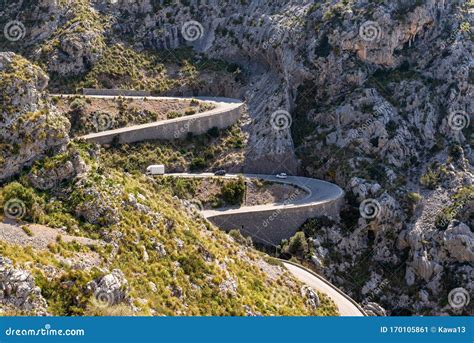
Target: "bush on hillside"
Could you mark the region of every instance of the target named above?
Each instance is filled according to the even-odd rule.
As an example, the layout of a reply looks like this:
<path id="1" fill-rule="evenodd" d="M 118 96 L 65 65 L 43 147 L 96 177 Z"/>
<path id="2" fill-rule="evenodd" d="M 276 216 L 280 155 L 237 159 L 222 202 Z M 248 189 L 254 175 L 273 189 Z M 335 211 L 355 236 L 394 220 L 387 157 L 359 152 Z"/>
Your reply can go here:
<path id="1" fill-rule="evenodd" d="M 284 240 L 281 245 L 281 250 L 283 254 L 291 254 L 292 256 L 303 257 L 309 252 L 309 246 L 306 239 L 304 232 L 299 231 L 292 237 L 288 241 Z"/>
<path id="2" fill-rule="evenodd" d="M 190 170 L 192 171 L 196 171 L 204 169 L 207 165 L 206 161 L 201 157 L 196 157 L 192 159 L 190 165 Z"/>
<path id="3" fill-rule="evenodd" d="M 313 237 L 321 228 L 331 226 L 334 224 L 334 221 L 329 218 L 325 216 L 320 216 L 322 217 L 311 218 L 305 221 L 301 227 L 301 229 L 307 237 Z"/>
<path id="4" fill-rule="evenodd" d="M 222 189 L 222 197 L 228 204 L 233 205 L 238 205 L 242 203 L 244 198 L 245 192 L 245 183 L 243 178 L 239 178 L 239 179 L 235 181 L 231 181 L 225 184 Z"/>

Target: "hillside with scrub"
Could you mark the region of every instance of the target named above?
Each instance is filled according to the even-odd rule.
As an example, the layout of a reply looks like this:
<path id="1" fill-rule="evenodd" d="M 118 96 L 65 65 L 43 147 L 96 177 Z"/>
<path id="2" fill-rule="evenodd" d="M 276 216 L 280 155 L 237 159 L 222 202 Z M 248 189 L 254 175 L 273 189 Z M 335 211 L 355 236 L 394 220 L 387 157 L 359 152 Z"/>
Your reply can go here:
<path id="1" fill-rule="evenodd" d="M 12 208 L 11 218 L 4 214 L 5 235 L 17 229 L 18 233 L 3 242 L 6 270 L 24 270 L 31 278 L 27 286 L 55 312 L 58 307 L 86 314 L 96 290 L 112 289 L 132 313 L 233 314 L 316 314 L 334 313 L 322 294 L 318 294 L 321 305 L 313 308 L 316 291 L 310 295 L 271 258 L 292 259 L 324 277 L 363 307 L 369 315 L 474 315 L 474 257 L 473 82 L 473 0 L 386 0 L 162 1 L 151 0 L 135 1 L 32 1 L 0 2 L 0 126 L 0 191 L 2 208 Z M 167 172 L 186 173 L 217 172 L 305 177 L 333 183 L 345 192 L 334 216 L 314 214 L 302 225 L 288 224 L 289 237 L 265 246 L 254 244 L 234 231 L 228 236 L 190 210 L 240 206 L 250 199 L 256 204 L 281 200 L 276 191 L 247 184 L 255 191 L 245 198 L 242 183 L 226 185 L 184 180 L 151 179 L 143 175 L 148 165 L 164 164 Z M 223 129 L 213 128 L 175 140 L 152 140 L 126 144 L 92 145 L 78 138 L 84 134 L 170 119 L 189 118 L 208 109 L 201 97 L 227 97 L 243 102 L 241 119 Z M 148 99 L 91 99 L 80 95 L 84 87 L 144 91 L 151 96 L 186 97 L 185 103 L 157 105 Z M 57 251 L 70 255 L 85 253 L 96 256 L 94 267 L 76 272 Z M 56 247 L 29 259 L 14 245 L 27 242 Z M 69 235 L 97 241 L 87 252 L 73 251 Z M 63 242 L 40 240 L 36 230 L 50 233 L 51 228 L 62 234 Z M 284 299 L 272 296 L 275 288 L 291 303 L 279 306 Z M 62 288 L 76 291 L 81 297 L 69 297 Z M 44 271 L 49 264 L 55 268 L 52 277 Z M 54 285 L 54 293 L 44 290 L 46 283 Z M 12 300 L 13 308 L 22 301 Z M 19 207 L 11 199 L 20 199 Z"/>
<path id="2" fill-rule="evenodd" d="M 302 285 L 274 260 L 255 250 L 249 242 L 237 232 L 228 235 L 204 220 L 190 203 L 176 198 L 175 185 L 158 181 L 143 175 L 143 171 L 132 168 L 128 171 L 111 163 L 100 163 L 110 155 L 92 144 L 69 139 L 70 126 L 66 116 L 50 103 L 46 92 L 47 78 L 43 71 L 18 55 L 1 53 L 2 77 L 1 91 L 10 111 L 3 111 L 1 138 L 2 149 L 0 203 L 4 211 L 0 225 L 2 230 L 0 246 L 2 283 L 11 290 L 1 300 L 3 315 L 310 315 L 336 315 L 338 310 L 324 294 L 313 294 L 318 300 L 317 306 L 303 295 Z M 114 159 L 125 159 L 130 153 L 117 149 Z M 44 125 L 45 121 L 58 125 Z M 26 92 L 27 86 L 34 92 Z"/>

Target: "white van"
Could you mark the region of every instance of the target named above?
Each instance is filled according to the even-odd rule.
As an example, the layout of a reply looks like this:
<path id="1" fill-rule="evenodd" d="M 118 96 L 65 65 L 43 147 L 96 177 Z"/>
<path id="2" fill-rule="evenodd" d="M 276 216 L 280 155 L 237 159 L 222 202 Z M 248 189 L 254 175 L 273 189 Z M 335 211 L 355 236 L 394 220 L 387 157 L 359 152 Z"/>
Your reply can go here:
<path id="1" fill-rule="evenodd" d="M 163 165 L 151 165 L 147 167 L 146 172 L 147 175 L 164 175 L 165 173 L 165 166 Z"/>

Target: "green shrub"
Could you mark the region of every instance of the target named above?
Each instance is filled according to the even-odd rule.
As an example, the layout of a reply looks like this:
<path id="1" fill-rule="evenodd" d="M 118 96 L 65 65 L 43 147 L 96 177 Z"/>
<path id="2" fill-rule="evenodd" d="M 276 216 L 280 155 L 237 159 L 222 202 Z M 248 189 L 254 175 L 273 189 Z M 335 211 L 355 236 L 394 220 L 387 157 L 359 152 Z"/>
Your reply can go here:
<path id="1" fill-rule="evenodd" d="M 398 127 L 398 125 L 395 121 L 391 120 L 386 124 L 386 130 L 390 139 L 391 139 L 394 137 L 395 137 Z"/>
<path id="2" fill-rule="evenodd" d="M 325 216 L 321 216 L 323 217 L 311 218 L 305 221 L 301 227 L 301 229 L 307 237 L 313 237 L 321 228 L 331 226 L 334 224 L 334 221 Z"/>
<path id="3" fill-rule="evenodd" d="M 204 158 L 200 157 L 196 157 L 192 159 L 190 165 L 190 170 L 192 171 L 196 171 L 204 169 L 206 166 L 207 168 L 207 164 Z"/>
<path id="4" fill-rule="evenodd" d="M 418 205 L 421 201 L 423 197 L 418 193 L 414 192 L 410 192 L 406 194 L 405 198 L 405 202 L 408 209 L 408 215 L 411 216 L 413 215 Z"/>
<path id="5" fill-rule="evenodd" d="M 284 249 L 288 252 L 293 255 L 298 256 L 304 256 L 309 250 L 308 244 L 304 233 L 300 231 L 301 232 L 297 232 L 294 236 L 290 238 L 287 249 Z"/>
<path id="6" fill-rule="evenodd" d="M 202 258 L 195 256 L 181 256 L 178 260 L 183 271 L 190 277 L 191 281 L 204 279 L 206 275 L 209 271 L 205 263 Z"/>
<path id="7" fill-rule="evenodd" d="M 245 183 L 243 178 L 239 178 L 239 179 L 235 181 L 231 181 L 225 184 L 222 189 L 222 197 L 228 204 L 235 205 L 241 204 L 243 201 L 245 193 Z"/>
<path id="8" fill-rule="evenodd" d="M 90 295 L 86 295 L 84 291 L 86 284 L 95 278 L 99 275 L 98 271 L 94 269 L 92 272 L 80 271 L 69 271 L 56 279 L 50 280 L 41 273 L 35 276 L 35 281 L 42 291 L 42 295 L 46 298 L 50 311 L 55 314 L 65 316 L 78 315 L 82 315 L 90 300 Z"/>
<path id="9" fill-rule="evenodd" d="M 41 208 L 44 203 L 43 199 L 36 195 L 32 189 L 28 188 L 17 182 L 12 182 L 4 187 L 0 196 L 0 204 L 6 216 L 13 217 L 17 219 L 30 220 L 36 220 L 41 214 Z"/>
<path id="10" fill-rule="evenodd" d="M 450 222 L 453 218 L 454 216 L 449 212 L 443 211 L 439 213 L 438 213 L 435 218 L 435 225 L 437 229 L 441 229 L 442 230 L 446 229 Z"/>
<path id="11" fill-rule="evenodd" d="M 473 216 L 469 216 L 469 211 L 465 208 L 470 206 L 470 202 L 474 199 L 474 186 L 466 186 L 468 187 L 463 187 L 452 197 L 453 203 L 450 205 L 444 208 L 441 212 L 436 215 L 435 222 L 435 226 L 439 229 L 446 229 L 450 221 L 454 219 L 462 220 L 469 220 L 468 218 Z"/>
<path id="12" fill-rule="evenodd" d="M 429 168 L 424 175 L 422 175 L 420 179 L 420 183 L 425 187 L 429 189 L 435 189 L 438 184 L 440 180 L 440 176 L 439 172 L 435 171 L 430 168 Z"/>

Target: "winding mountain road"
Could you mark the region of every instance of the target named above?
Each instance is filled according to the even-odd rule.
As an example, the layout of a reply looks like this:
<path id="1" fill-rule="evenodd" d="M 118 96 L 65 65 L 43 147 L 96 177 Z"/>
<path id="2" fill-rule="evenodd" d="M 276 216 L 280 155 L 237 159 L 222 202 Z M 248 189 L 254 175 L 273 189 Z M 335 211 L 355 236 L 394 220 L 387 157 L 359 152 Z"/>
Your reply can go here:
<path id="1" fill-rule="evenodd" d="M 88 134 L 81 137 L 82 139 L 99 144 L 110 144 L 117 138 L 119 143 L 133 143 L 147 140 L 160 139 L 169 140 L 186 138 L 189 133 L 196 135 L 200 135 L 205 133 L 212 128 L 224 129 L 234 124 L 241 117 L 241 110 L 244 104 L 241 100 L 231 98 L 217 97 L 203 97 L 199 96 L 191 98 L 170 97 L 119 96 L 123 98 L 135 100 L 162 101 L 170 100 L 185 101 L 190 101 L 195 99 L 212 104 L 216 106 L 211 110 L 196 114 L 184 116 L 166 120 L 131 126 Z M 104 95 L 80 95 L 81 97 L 101 99 L 111 99 L 118 98 L 118 96 Z M 53 97 L 74 97 L 79 95 L 64 95 L 54 94 Z"/>
<path id="2" fill-rule="evenodd" d="M 336 185 L 325 181 L 310 178 L 295 176 L 289 176 L 284 180 L 273 175 L 255 174 L 228 174 L 224 176 L 216 176 L 211 173 L 202 173 L 198 174 L 184 173 L 172 173 L 165 176 L 185 178 L 210 178 L 214 177 L 219 178 L 237 178 L 240 176 L 251 179 L 256 179 L 279 183 L 289 184 L 303 190 L 307 195 L 299 200 L 291 200 L 291 198 L 287 201 L 278 203 L 253 206 L 229 207 L 202 211 L 202 215 L 207 218 L 212 218 L 224 214 L 249 213 L 266 211 L 271 210 L 277 210 L 282 211 L 294 208 L 301 208 L 315 206 L 334 201 L 343 197 L 344 193 L 342 189 Z"/>
<path id="3" fill-rule="evenodd" d="M 84 136 L 82 138 L 99 144 L 110 143 L 114 137 L 120 137 L 120 143 L 127 143 L 156 138 L 156 135 L 174 138 L 182 138 L 187 132 L 200 133 L 206 132 L 214 117 L 219 117 L 220 121 L 216 127 L 222 128 L 232 125 L 240 116 L 240 109 L 244 105 L 240 100 L 214 97 L 196 97 L 202 101 L 212 102 L 216 107 L 212 110 L 189 116 L 95 133 Z M 207 219 L 225 217 L 236 217 L 237 223 L 243 214 L 257 217 L 262 214 L 276 214 L 285 220 L 285 213 L 292 217 L 294 210 L 306 212 L 307 216 L 328 206 L 336 206 L 338 201 L 343 197 L 344 193 L 342 189 L 336 185 L 325 181 L 303 177 L 292 176 L 282 179 L 272 175 L 244 174 L 244 178 L 254 178 L 274 182 L 289 184 L 305 191 L 307 195 L 302 198 L 289 199 L 284 202 L 254 206 L 245 206 L 202 211 L 202 215 Z M 321 276 L 299 265 L 286 261 L 282 261 L 283 266 L 297 279 L 303 283 L 327 295 L 335 302 L 341 316 L 365 316 L 363 309 L 351 298 Z M 185 178 L 207 178 L 216 176 L 210 173 L 194 174 L 184 173 L 166 174 L 166 176 Z M 191 100 L 191 99 L 171 97 L 146 97 L 151 100 Z M 117 96 L 85 95 L 85 97 L 94 98 L 111 99 Z M 204 127 L 199 126 L 191 128 L 191 123 L 203 119 Z M 162 130 L 170 126 L 174 128 L 174 132 L 172 136 Z M 227 178 L 236 178 L 241 175 L 233 174 L 218 177 Z M 123 96 L 132 99 L 144 99 L 144 96 Z M 177 131 L 180 135 L 176 136 L 177 128 L 184 128 L 186 132 Z M 57 95 L 55 96 L 71 97 L 76 95 Z M 224 118 L 229 113 L 229 119 Z"/>
<path id="4" fill-rule="evenodd" d="M 307 269 L 287 261 L 282 261 L 282 263 L 289 272 L 296 278 L 303 283 L 325 294 L 333 300 L 337 307 L 341 316 L 366 316 L 366 315 L 362 308 L 352 299 L 338 288 L 321 276 Z"/>
<path id="5" fill-rule="evenodd" d="M 223 213 L 230 215 L 241 213 L 253 213 L 270 210 L 282 212 L 295 207 L 302 208 L 310 206 L 317 206 L 328 202 L 332 202 L 342 197 L 344 194 L 343 190 L 336 185 L 325 181 L 303 177 L 293 176 L 288 176 L 285 180 L 272 175 L 252 174 L 242 174 L 243 177 L 287 184 L 297 187 L 305 191 L 308 194 L 303 198 L 292 201 L 254 206 L 246 206 L 200 211 L 205 218 L 210 219 Z M 335 302 L 341 316 L 365 316 L 363 309 L 352 299 L 331 283 L 321 276 L 299 265 L 286 261 L 280 260 L 285 268 L 297 279 L 303 283 L 327 295 Z M 223 178 L 232 179 L 240 177 L 236 174 L 228 174 L 224 176 L 216 176 L 211 173 L 192 174 L 188 173 L 172 173 L 165 176 L 184 178 Z"/>

